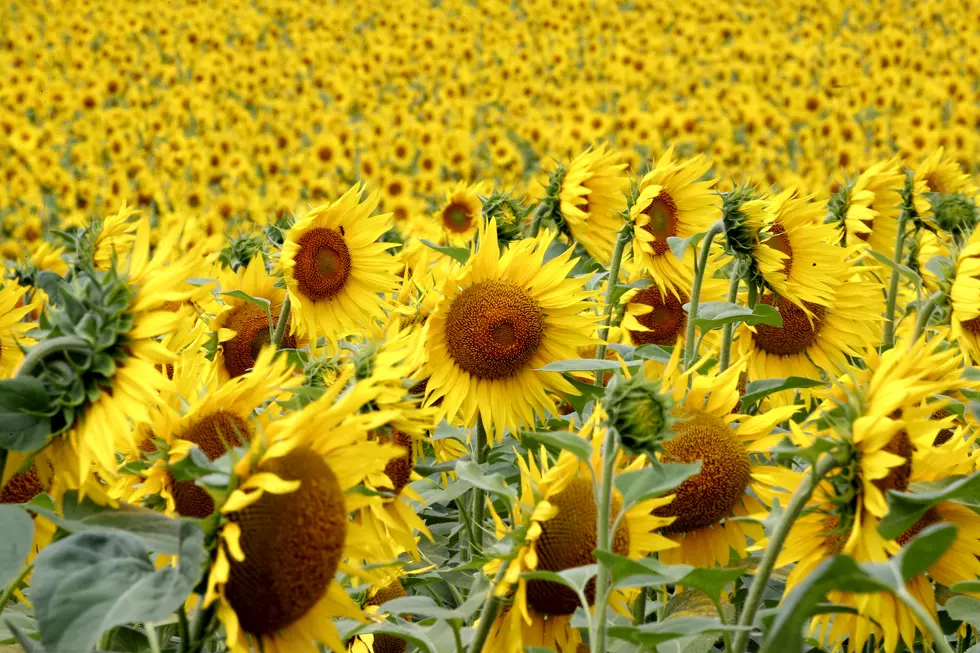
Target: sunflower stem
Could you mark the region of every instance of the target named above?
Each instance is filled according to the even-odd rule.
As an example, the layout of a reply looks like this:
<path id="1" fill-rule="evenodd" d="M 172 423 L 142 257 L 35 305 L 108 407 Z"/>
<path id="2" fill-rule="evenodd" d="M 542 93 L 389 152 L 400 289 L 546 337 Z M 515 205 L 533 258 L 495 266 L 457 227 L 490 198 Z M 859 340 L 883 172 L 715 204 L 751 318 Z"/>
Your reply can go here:
<path id="1" fill-rule="evenodd" d="M 604 552 L 611 552 L 610 547 L 612 483 L 618 451 L 618 442 L 613 430 L 608 430 L 603 443 L 602 458 L 602 473 L 597 499 L 597 549 Z M 606 616 L 606 608 L 609 596 L 610 566 L 604 562 L 599 562 L 596 581 L 595 615 L 597 624 L 595 641 L 591 642 L 593 653 L 606 653 L 606 631 L 608 623 Z"/>
<path id="2" fill-rule="evenodd" d="M 191 640 L 190 653 L 195 653 L 202 649 L 207 639 L 205 635 L 212 620 L 215 610 L 215 604 L 209 607 L 199 609 L 195 614 L 192 620 L 189 633 L 189 639 Z"/>
<path id="3" fill-rule="evenodd" d="M 933 640 L 933 644 L 937 650 L 943 653 L 953 653 L 953 649 L 950 646 L 941 628 L 928 611 L 905 589 L 904 585 L 900 585 L 900 590 L 896 595 L 915 615 L 922 624 L 924 624 Z"/>
<path id="4" fill-rule="evenodd" d="M 151 622 L 144 622 L 144 628 L 146 631 L 146 636 L 152 653 L 161 653 L 159 638 L 154 626 Z"/>
<path id="5" fill-rule="evenodd" d="M 183 605 L 181 605 L 178 611 L 178 629 L 180 640 L 180 653 L 187 653 L 190 649 L 190 639 L 188 622 L 185 609 Z"/>
<path id="6" fill-rule="evenodd" d="M 632 617 L 634 625 L 641 625 L 645 623 L 646 611 L 646 588 L 641 588 L 635 602 L 632 607 Z"/>
<path id="7" fill-rule="evenodd" d="M 8 584 L 0 596 L 0 613 L 2 613 L 5 607 L 15 593 L 22 585 L 34 567 L 33 562 L 24 566 L 19 575 Z"/>
<path id="8" fill-rule="evenodd" d="M 913 342 L 917 341 L 926 329 L 929 320 L 939 302 L 943 299 L 943 295 L 942 291 L 936 291 L 927 301 L 920 311 L 915 327 Z"/>
<path id="9" fill-rule="evenodd" d="M 92 351 L 92 346 L 82 338 L 75 336 L 61 336 L 46 340 L 34 346 L 26 355 L 17 371 L 16 376 L 20 377 L 33 376 L 35 371 L 43 362 L 47 358 L 54 353 L 65 352 L 87 353 Z"/>
<path id="10" fill-rule="evenodd" d="M 458 513 L 458 517 L 463 527 L 467 541 L 466 546 L 460 548 L 461 561 L 468 562 L 470 558 L 470 550 L 473 545 L 474 537 L 473 528 L 468 509 L 465 508 L 466 500 L 462 498 L 456 498 L 456 504 Z"/>
<path id="11" fill-rule="evenodd" d="M 534 238 L 537 237 L 540 231 L 543 220 L 545 214 L 549 212 L 549 208 L 548 201 L 546 200 L 540 203 L 535 209 L 531 218 L 531 224 L 530 237 Z"/>
<path id="12" fill-rule="evenodd" d="M 270 342 L 278 351 L 283 340 L 290 315 L 291 309 L 291 302 L 288 293 L 282 305 L 278 321 L 273 332 L 271 333 Z"/>
<path id="13" fill-rule="evenodd" d="M 599 338 L 601 342 L 596 346 L 596 358 L 604 361 L 607 347 L 606 341 L 612 319 L 614 294 L 618 283 L 620 269 L 625 248 L 629 238 L 629 225 L 624 225 L 619 232 L 610 263 L 605 302 L 605 315 L 599 330 Z M 603 386 L 603 373 L 596 371 L 595 385 Z"/>
<path id="14" fill-rule="evenodd" d="M 473 487 L 473 507 L 472 511 L 473 519 L 473 539 L 469 542 L 472 553 L 479 555 L 483 550 L 483 524 L 485 512 L 485 494 L 482 488 Z M 487 433 L 483 421 L 483 416 L 479 415 L 477 421 L 477 425 L 473 456 L 474 462 L 481 466 L 486 461 Z"/>
<path id="15" fill-rule="evenodd" d="M 755 310 L 758 300 L 758 290 L 757 285 L 748 280 L 748 308 Z"/>
<path id="16" fill-rule="evenodd" d="M 501 564 L 495 575 L 493 583 L 489 591 L 490 592 L 481 612 L 477 629 L 471 641 L 468 653 L 481 653 L 501 606 L 501 599 L 495 595 L 495 588 L 503 581 L 508 565 L 506 560 L 500 560 Z"/>
<path id="17" fill-rule="evenodd" d="M 729 322 L 723 326 L 723 335 L 719 359 L 719 371 L 724 372 L 729 367 L 730 361 L 731 347 L 734 328 L 734 322 Z M 737 301 L 740 278 L 734 271 L 730 280 L 727 299 L 728 303 L 734 303 Z"/>
<path id="18" fill-rule="evenodd" d="M 791 527 L 806 505 L 819 481 L 837 465 L 837 461 L 829 454 L 818 461 L 793 495 L 773 531 L 748 593 L 738 625 L 750 627 L 737 632 L 732 648 L 733 653 L 744 653 L 748 643 L 749 630 L 753 623 L 775 563 Z"/>
<path id="19" fill-rule="evenodd" d="M 900 278 L 899 266 L 904 248 L 905 234 L 905 229 L 909 214 L 908 209 L 903 209 L 898 220 L 898 227 L 893 258 L 896 267 L 892 268 L 887 298 L 884 331 L 882 342 L 882 351 L 886 351 L 894 347 L 895 326 L 894 322 Z"/>
<path id="20" fill-rule="evenodd" d="M 718 220 L 708 230 L 703 241 L 697 258 L 694 277 L 690 299 L 686 335 L 685 370 L 690 368 L 694 364 L 697 353 L 695 337 L 695 322 L 697 318 L 701 289 L 712 242 L 716 236 L 724 231 L 724 224 L 722 220 Z"/>

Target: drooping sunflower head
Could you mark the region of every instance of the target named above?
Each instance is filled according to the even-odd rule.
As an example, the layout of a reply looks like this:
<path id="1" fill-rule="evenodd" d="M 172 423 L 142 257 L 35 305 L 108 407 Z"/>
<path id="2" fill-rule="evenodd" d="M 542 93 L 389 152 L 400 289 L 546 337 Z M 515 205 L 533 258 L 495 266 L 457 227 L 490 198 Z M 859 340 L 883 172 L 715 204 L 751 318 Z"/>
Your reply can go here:
<path id="1" fill-rule="evenodd" d="M 555 235 L 551 232 L 515 243 L 502 255 L 498 245 L 495 220 L 491 219 L 480 235 L 480 248 L 463 269 L 453 273 L 447 280 L 441 302 L 428 321 L 426 338 L 427 366 L 426 406 L 441 400 L 445 418 L 473 426 L 478 407 L 484 424 L 502 436 L 504 429 L 532 423 L 535 415 L 555 411 L 551 394 L 576 393 L 573 387 L 558 374 L 535 371 L 552 361 L 576 357 L 576 347 L 595 344 L 591 333 L 596 319 L 582 313 L 588 306 L 589 293 L 584 288 L 585 279 L 568 277 L 575 263 L 569 250 L 545 263 L 544 254 Z"/>
<path id="2" fill-rule="evenodd" d="M 371 216 L 380 201 L 380 195 L 375 193 L 362 200 L 362 188 L 356 185 L 334 203 L 317 207 L 301 218 L 286 232 L 281 259 L 282 271 L 295 320 L 290 323 L 289 332 L 306 337 L 324 336 L 330 343 L 349 332 L 368 327 L 376 320 L 383 320 L 385 303 L 383 295 L 396 292 L 398 262 L 388 251 L 395 245 L 379 241 L 390 226 L 390 215 Z"/>
<path id="3" fill-rule="evenodd" d="M 589 254 L 604 265 L 610 260 L 617 234 L 622 226 L 621 212 L 625 209 L 626 202 L 625 193 L 630 183 L 624 173 L 627 164 L 621 162 L 618 154 L 602 146 L 587 150 L 571 161 L 565 171 L 559 193 L 559 206 L 564 225 L 573 239 L 584 247 Z"/>
<path id="4" fill-rule="evenodd" d="M 964 172 L 956 161 L 944 157 L 944 147 L 939 147 L 930 154 L 915 168 L 913 176 L 913 183 L 916 211 L 921 215 L 929 215 L 930 211 L 928 202 L 925 193 L 960 194 L 973 198 L 977 193 L 977 188 L 968 173 Z"/>
<path id="5" fill-rule="evenodd" d="M 869 247 L 875 251 L 888 256 L 893 255 L 897 232 L 897 220 L 903 204 L 902 191 L 905 187 L 906 177 L 898 158 L 894 158 L 877 163 L 860 174 L 848 191 L 848 201 L 844 217 L 845 242 L 849 246 Z"/>
<path id="6" fill-rule="evenodd" d="M 671 250 L 668 238 L 686 239 L 698 233 L 705 232 L 720 215 L 718 198 L 711 190 L 716 180 L 699 181 L 709 171 L 710 165 L 701 155 L 686 161 L 675 161 L 672 147 L 657 161 L 656 167 L 641 179 L 634 204 L 629 208 L 629 220 L 634 225 L 633 258 L 661 285 L 667 280 L 680 287 L 690 287 L 693 264 L 693 248 L 687 248 L 682 260 L 677 258 Z"/>
<path id="7" fill-rule="evenodd" d="M 96 470 L 107 483 L 111 481 L 118 465 L 115 455 L 117 450 L 130 451 L 137 449 L 132 426 L 149 422 L 152 410 L 163 402 L 161 393 L 170 385 L 162 367 L 175 357 L 156 339 L 178 327 L 182 317 L 167 309 L 167 303 L 184 301 L 194 290 L 184 281 L 193 275 L 192 254 L 170 261 L 177 234 L 169 234 L 161 240 L 151 258 L 149 220 L 138 221 L 132 249 L 108 271 L 85 270 L 69 280 L 59 280 L 47 286 L 51 294 L 39 340 L 67 343 L 63 348 L 43 348 L 19 374 L 39 378 L 48 390 L 51 434 L 67 433 L 73 469 L 65 472 L 65 489 L 76 489 Z"/>
<path id="8" fill-rule="evenodd" d="M 395 447 L 368 440 L 372 419 L 357 412 L 376 396 L 363 384 L 340 397 L 341 383 L 318 400 L 269 426 L 265 438 L 253 438 L 248 452 L 234 467 L 240 483 L 220 507 L 221 521 L 219 542 L 209 574 L 205 605 L 218 602 L 217 612 L 226 629 L 229 650 L 245 653 L 256 648 L 290 646 L 290 650 L 316 652 L 318 642 L 336 651 L 344 651 L 333 617 L 364 618 L 335 577 L 338 571 L 353 572 L 342 563 L 348 557 L 381 560 L 375 545 L 347 515 L 361 505 L 362 495 L 349 493 L 370 474 L 377 473 L 398 453 Z"/>
<path id="9" fill-rule="evenodd" d="M 89 224 L 85 231 L 91 244 L 91 253 L 96 269 L 107 270 L 112 267 L 114 260 L 121 260 L 133 245 L 138 222 L 130 219 L 137 214 L 135 207 L 130 207 L 123 203 L 118 212 L 101 220 L 96 220 Z"/>
<path id="10" fill-rule="evenodd" d="M 980 294 L 980 230 L 976 230 L 956 257 L 955 270 L 950 290 L 951 324 L 951 335 L 961 349 L 967 353 L 975 363 L 980 362 Z"/>
<path id="11" fill-rule="evenodd" d="M 33 311 L 40 307 L 36 297 L 29 296 L 32 289 L 20 286 L 9 280 L 0 289 L 0 379 L 13 377 L 24 356 L 21 346 L 28 346 L 34 342 L 26 335 L 35 325 L 27 320 Z"/>

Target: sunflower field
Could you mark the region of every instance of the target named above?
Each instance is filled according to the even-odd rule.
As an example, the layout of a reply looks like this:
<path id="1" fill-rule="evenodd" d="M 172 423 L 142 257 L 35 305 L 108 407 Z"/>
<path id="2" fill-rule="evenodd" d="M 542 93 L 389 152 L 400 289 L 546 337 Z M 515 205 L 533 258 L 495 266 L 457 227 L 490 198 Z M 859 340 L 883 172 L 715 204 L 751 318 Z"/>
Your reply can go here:
<path id="1" fill-rule="evenodd" d="M 980 652 L 980 3 L 975 0 L 691 0 L 220 0 L 11 0 L 0 6 L 0 629 L 0 653 L 287 653 Z"/>

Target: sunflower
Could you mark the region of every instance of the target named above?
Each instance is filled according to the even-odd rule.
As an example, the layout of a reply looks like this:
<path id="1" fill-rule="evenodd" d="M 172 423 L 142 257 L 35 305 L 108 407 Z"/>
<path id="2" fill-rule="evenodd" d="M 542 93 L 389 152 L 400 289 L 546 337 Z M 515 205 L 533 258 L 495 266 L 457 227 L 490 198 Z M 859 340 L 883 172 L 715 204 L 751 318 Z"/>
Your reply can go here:
<path id="1" fill-rule="evenodd" d="M 441 302 L 429 319 L 426 342 L 428 379 L 425 406 L 442 399 L 441 411 L 448 420 L 460 419 L 467 428 L 475 423 L 477 410 L 489 433 L 493 428 L 499 438 L 505 429 L 516 430 L 519 426 L 533 423 L 536 414 L 554 413 L 555 403 L 549 393 L 576 394 L 575 388 L 558 373 L 536 371 L 550 362 L 577 357 L 577 347 L 596 343 L 591 336 L 596 317 L 585 314 L 590 295 L 584 288 L 585 278 L 568 278 L 577 260 L 571 258 L 571 248 L 545 263 L 544 256 L 555 235 L 552 231 L 515 243 L 502 256 L 498 246 L 495 218 L 480 233 L 480 247 L 463 268 L 449 275 Z"/>
<path id="2" fill-rule="evenodd" d="M 347 650 L 351 653 L 404 653 L 407 649 L 408 644 L 406 640 L 393 635 L 379 633 L 358 635 L 349 642 Z M 375 583 L 369 588 L 363 608 L 367 614 L 371 615 L 380 620 L 382 616 L 377 609 L 386 602 L 407 596 L 400 578 L 396 575 L 389 578 L 385 578 Z"/>
<path id="3" fill-rule="evenodd" d="M 852 261 L 841 258 L 840 271 L 832 283 L 833 301 L 827 306 L 811 303 L 804 304 L 810 313 L 784 299 L 767 292 L 760 297 L 760 302 L 775 307 L 781 315 L 782 326 L 740 324 L 735 348 L 738 358 L 744 359 L 748 381 L 797 376 L 820 381 L 822 372 L 835 378 L 847 368 L 849 356 L 862 356 L 867 348 L 876 346 L 881 337 L 881 318 L 884 308 L 884 298 L 880 283 L 865 269 Z M 793 402 L 793 390 L 769 395 L 769 401 L 781 405 Z"/>
<path id="4" fill-rule="evenodd" d="M 825 392 L 826 398 L 803 427 L 791 423 L 796 442 L 805 443 L 818 436 L 840 443 L 851 455 L 851 462 L 840 471 L 822 480 L 810 500 L 809 509 L 793 525 L 775 565 L 796 563 L 787 580 L 787 593 L 807 577 L 822 560 L 844 552 L 860 562 L 884 562 L 925 526 L 941 519 L 971 524 L 957 536 L 957 543 L 929 570 L 947 578 L 952 565 L 980 551 L 975 517 L 949 506 L 939 506 L 894 542 L 883 539 L 876 529 L 888 510 L 885 495 L 888 490 L 905 491 L 913 481 L 934 479 L 935 469 L 961 469 L 969 459 L 962 447 L 933 446 L 946 421 L 934 418 L 944 402 L 933 398 L 960 385 L 961 358 L 954 349 L 943 346 L 942 338 L 900 344 L 879 357 L 871 351 L 867 369 L 852 369 L 838 380 L 838 385 Z M 830 645 L 838 646 L 846 636 L 852 649 L 859 649 L 872 635 L 883 638 L 886 650 L 895 650 L 900 637 L 911 650 L 917 630 L 928 636 L 923 626 L 902 604 L 889 595 L 861 596 L 833 591 L 828 599 L 857 608 L 859 614 L 815 617 L 812 625 Z M 908 591 L 935 614 L 934 590 L 922 575 L 909 582 Z M 808 432 L 832 413 L 844 415 L 830 422 L 836 426 L 812 434 Z M 972 559 L 964 569 L 978 569 L 980 563 Z"/>
<path id="5" fill-rule="evenodd" d="M 167 511 L 187 517 L 204 518 L 213 514 L 215 507 L 213 499 L 206 490 L 190 481 L 176 479 L 168 468 L 187 457 L 192 446 L 197 446 L 210 461 L 215 461 L 233 447 L 247 447 L 257 433 L 263 433 L 269 422 L 271 409 L 254 416 L 255 411 L 268 400 L 288 398 L 289 391 L 299 385 L 302 379 L 296 374 L 283 355 L 274 360 L 275 351 L 267 346 L 260 354 L 253 370 L 220 384 L 198 351 L 194 353 L 194 363 L 177 371 L 174 382 L 183 391 L 171 401 L 171 405 L 157 412 L 152 422 L 144 430 L 145 439 L 139 445 L 141 452 L 161 452 L 155 463 L 144 474 L 145 479 L 131 500 L 157 493 L 166 503 Z"/>
<path id="6" fill-rule="evenodd" d="M 370 475 L 381 473 L 389 461 L 401 453 L 396 446 L 369 440 L 368 433 L 379 425 L 376 415 L 358 413 L 377 395 L 365 384 L 339 396 L 346 383 L 341 381 L 303 409 L 271 423 L 263 438 L 253 438 L 249 451 L 234 467 L 240 483 L 220 508 L 219 541 L 208 576 L 204 607 L 216 604 L 218 617 L 225 629 L 227 648 L 234 653 L 262 650 L 268 652 L 315 653 L 321 643 L 337 653 L 346 650 L 333 619 L 339 617 L 363 620 L 362 612 L 335 578 L 335 573 L 361 574 L 343 562 L 346 557 L 382 560 L 375 543 L 357 524 L 349 521 L 347 515 L 363 506 L 365 495 L 351 491 Z"/>
<path id="7" fill-rule="evenodd" d="M 97 223 L 98 233 L 93 244 L 94 262 L 97 270 L 106 270 L 112 267 L 114 260 L 121 258 L 133 247 L 138 222 L 130 220 L 136 213 L 136 208 L 127 206 L 124 201 L 118 212 Z"/>
<path id="8" fill-rule="evenodd" d="M 893 256 L 898 232 L 898 218 L 902 204 L 901 192 L 905 183 L 905 174 L 897 157 L 879 162 L 862 172 L 849 190 L 849 200 L 843 222 L 846 238 L 845 243 L 849 246 L 863 246 L 889 257 Z"/>
<path id="9" fill-rule="evenodd" d="M 788 419 L 800 408 L 793 406 L 778 408 L 751 418 L 737 414 L 739 370 L 737 363 L 721 374 L 695 375 L 692 370 L 683 374 L 679 372 L 679 348 L 675 352 L 663 373 L 661 384 L 662 393 L 671 395 L 675 403 L 672 414 L 681 421 L 672 428 L 677 436 L 663 444 L 663 462 L 701 463 L 701 471 L 675 488 L 673 502 L 657 510 L 656 515 L 675 518 L 662 532 L 679 546 L 660 553 L 660 559 L 669 564 L 687 564 L 703 567 L 728 564 L 732 549 L 745 558 L 748 539 L 758 540 L 763 537 L 762 525 L 743 520 L 764 514 L 773 497 L 782 491 L 792 491 L 798 483 L 798 476 L 790 470 L 754 461 L 750 454 L 769 451 L 759 443 L 769 439 L 776 425 Z"/>
<path id="10" fill-rule="evenodd" d="M 620 155 L 607 149 L 604 144 L 596 148 L 587 150 L 571 161 L 563 177 L 559 197 L 561 214 L 573 239 L 584 247 L 588 254 L 604 265 L 608 265 L 617 235 L 623 224 L 623 220 L 620 214 L 626 207 L 625 192 L 630 184 L 624 173 L 627 164 L 620 163 Z"/>
<path id="11" fill-rule="evenodd" d="M 295 319 L 289 324 L 289 333 L 307 337 L 324 336 L 330 343 L 350 332 L 370 326 L 373 322 L 384 318 L 385 295 L 397 291 L 397 260 L 386 251 L 395 245 L 378 241 L 391 225 L 390 215 L 370 216 L 379 204 L 380 194 L 374 193 L 361 202 L 362 187 L 356 185 L 332 204 L 318 206 L 296 222 L 286 233 L 281 256 L 282 271 Z"/>
<path id="12" fill-rule="evenodd" d="M 4 464 L 0 469 L 0 504 L 21 504 L 29 502 L 37 496 L 42 494 L 51 493 L 52 485 L 55 481 L 53 470 L 47 462 L 38 466 L 36 461 L 29 461 L 29 454 L 9 451 Z M 54 523 L 43 517 L 32 513 L 34 524 L 34 533 L 33 544 L 27 562 L 32 562 L 37 553 L 52 541 L 57 529 Z"/>
<path id="13" fill-rule="evenodd" d="M 811 306 L 827 307 L 832 305 L 836 287 L 845 266 L 841 249 L 833 244 L 837 233 L 832 225 L 822 223 L 827 203 L 811 201 L 813 196 L 800 196 L 796 189 L 789 189 L 768 199 L 773 218 L 765 230 L 766 238 L 758 246 L 763 250 L 776 250 L 780 259 L 777 270 L 761 269 L 766 285 L 778 296 L 790 302 L 807 314 L 814 315 Z"/>
<path id="14" fill-rule="evenodd" d="M 484 182 L 468 185 L 464 182 L 459 182 L 448 196 L 438 212 L 438 218 L 444 233 L 444 240 L 450 244 L 457 245 L 467 245 L 478 231 L 483 207 L 481 196 L 485 196 L 489 190 L 489 184 Z"/>
<path id="15" fill-rule="evenodd" d="M 969 354 L 974 363 L 980 362 L 980 230 L 975 230 L 959 253 L 955 265 L 955 272 L 950 291 L 951 321 L 951 335 L 961 349 Z"/>
<path id="16" fill-rule="evenodd" d="M 0 379 L 12 378 L 24 357 L 21 345 L 26 346 L 34 342 L 25 335 L 34 327 L 32 323 L 23 321 L 38 307 L 36 299 L 29 299 L 30 288 L 18 286 L 15 282 L 8 282 L 0 288 Z"/>
<path id="17" fill-rule="evenodd" d="M 510 510 L 514 528 L 527 525 L 524 542 L 514 558 L 508 562 L 504 578 L 494 590 L 500 597 L 510 597 L 509 604 L 492 626 L 485 650 L 506 653 L 520 653 L 526 647 L 538 646 L 563 653 L 574 653 L 582 642 L 580 632 L 571 626 L 571 617 L 580 604 L 574 592 L 556 582 L 522 577 L 523 572 L 540 570 L 556 572 L 596 562 L 592 552 L 596 545 L 598 516 L 592 477 L 588 464 L 564 450 L 550 469 L 546 451 L 542 447 L 538 460 L 530 453 L 526 461 L 519 457 L 522 490 L 520 498 Z M 642 501 L 626 511 L 611 537 L 613 553 L 636 559 L 675 545 L 656 531 L 671 524 L 673 518 L 657 516 L 653 513 L 671 502 L 670 496 Z M 600 450 L 607 431 L 602 425 L 607 416 L 599 404 L 578 433 L 593 444 L 593 469 L 601 470 Z M 625 609 L 628 594 L 614 590 L 609 604 L 620 612 Z M 503 521 L 490 504 L 498 539 L 509 533 Z M 611 526 L 620 511 L 622 497 L 614 490 L 611 513 Z M 495 560 L 486 566 L 487 574 L 494 574 L 503 562 Z M 590 581 L 585 593 L 590 602 L 595 598 L 594 581 Z M 645 464 L 645 459 L 640 457 L 623 470 L 633 470 Z"/>
<path id="18" fill-rule="evenodd" d="M 646 174 L 639 182 L 637 199 L 630 209 L 629 219 L 635 228 L 633 232 L 633 258 L 651 275 L 663 292 L 669 279 L 675 287 L 690 288 L 693 280 L 694 248 L 687 248 L 683 257 L 679 259 L 673 254 L 667 239 L 673 237 L 684 239 L 706 231 L 719 216 L 717 196 L 710 191 L 716 180 L 698 181 L 710 170 L 710 164 L 700 155 L 684 162 L 674 161 L 672 146 L 660 159 L 653 170 Z"/>
<path id="19" fill-rule="evenodd" d="M 913 194 L 916 210 L 920 216 L 931 215 L 931 209 L 924 193 L 961 194 L 971 197 L 977 195 L 977 188 L 972 181 L 970 175 L 964 172 L 955 160 L 944 159 L 944 148 L 939 147 L 923 160 L 914 172 L 913 180 Z"/>
<path id="20" fill-rule="evenodd" d="M 223 268 L 217 273 L 224 306 L 216 310 L 213 325 L 219 344 L 214 360 L 219 377 L 222 382 L 240 376 L 253 367 L 262 348 L 271 342 L 270 328 L 277 327 L 286 293 L 276 286 L 276 278 L 268 274 L 263 256 L 254 256 L 247 266 L 238 269 L 237 273 Z M 281 344 L 282 348 L 301 348 L 308 343 L 308 339 L 291 335 L 291 329 L 286 329 Z M 240 291 L 253 298 L 269 302 L 270 315 L 266 314 L 264 308 L 254 302 L 227 294 L 234 291 Z"/>

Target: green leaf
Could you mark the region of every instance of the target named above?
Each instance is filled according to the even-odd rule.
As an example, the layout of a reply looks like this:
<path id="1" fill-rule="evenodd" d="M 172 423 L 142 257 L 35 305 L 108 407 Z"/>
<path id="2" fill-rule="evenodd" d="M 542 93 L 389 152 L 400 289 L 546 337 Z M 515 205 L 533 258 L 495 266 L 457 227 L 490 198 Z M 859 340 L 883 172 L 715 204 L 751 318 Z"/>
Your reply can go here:
<path id="1" fill-rule="evenodd" d="M 719 600 L 725 587 L 748 573 L 748 569 L 744 567 L 732 567 L 730 568 L 694 568 L 678 582 L 682 585 L 697 589 L 715 600 Z"/>
<path id="2" fill-rule="evenodd" d="M 586 585 L 596 576 L 598 569 L 598 564 L 590 564 L 563 570 L 559 572 L 544 571 L 526 572 L 521 576 L 528 579 L 546 580 L 564 585 L 580 593 L 584 594 Z"/>
<path id="3" fill-rule="evenodd" d="M 479 464 L 469 460 L 458 462 L 455 469 L 459 479 L 488 492 L 510 497 L 517 497 L 517 492 L 514 488 L 507 485 L 501 475 L 496 473 L 487 473 L 488 464 Z"/>
<path id="4" fill-rule="evenodd" d="M 441 653 L 434 642 L 430 639 L 425 629 L 420 625 L 409 622 L 401 621 L 398 623 L 384 622 L 356 628 L 345 635 L 346 639 L 358 634 L 386 634 L 400 637 L 416 647 L 421 651 L 428 653 Z"/>
<path id="5" fill-rule="evenodd" d="M 899 492 L 892 490 L 887 493 L 888 512 L 879 525 L 878 532 L 886 539 L 896 539 L 914 525 L 930 508 L 944 501 L 967 500 L 975 502 L 980 501 L 980 471 L 966 477 L 952 477 L 941 480 L 939 488 L 924 492 Z"/>
<path id="6" fill-rule="evenodd" d="M 749 382 L 746 387 L 746 391 L 742 398 L 742 407 L 749 407 L 768 395 L 781 391 L 793 389 L 804 389 L 823 385 L 822 381 L 799 377 L 789 377 L 785 378 L 769 379 Z"/>
<path id="7" fill-rule="evenodd" d="M 580 415 L 584 412 L 586 407 L 590 402 L 603 396 L 605 392 L 605 388 L 592 383 L 584 382 L 570 375 L 565 374 L 563 378 L 582 394 L 577 395 L 569 394 L 564 395 L 566 401 L 571 404 L 575 411 Z"/>
<path id="8" fill-rule="evenodd" d="M 470 250 L 466 248 L 449 246 L 442 246 L 425 239 L 420 239 L 423 244 L 440 253 L 450 257 L 462 264 L 466 264 L 471 254 Z"/>
<path id="9" fill-rule="evenodd" d="M 179 559 L 177 567 L 156 568 L 142 541 L 134 535 L 119 531 L 95 531 L 79 533 L 50 545 L 38 555 L 33 575 L 31 596 L 45 648 L 55 651 L 76 650 L 92 650 L 104 631 L 119 625 L 165 619 L 181 606 L 198 581 L 204 559 L 204 534 L 197 526 L 183 521 L 180 530 Z"/>
<path id="10" fill-rule="evenodd" d="M 552 372 L 593 371 L 618 370 L 622 369 L 620 362 L 613 360 L 585 359 L 566 359 L 568 360 L 555 361 L 547 364 L 535 371 Z"/>
<path id="11" fill-rule="evenodd" d="M 907 581 L 924 572 L 942 556 L 955 540 L 957 529 L 955 525 L 947 523 L 941 523 L 928 526 L 903 547 L 900 552 L 889 561 L 889 565 L 897 567 L 903 580 Z"/>
<path id="12" fill-rule="evenodd" d="M 616 476 L 614 481 L 616 489 L 622 494 L 622 510 L 626 511 L 638 503 L 663 494 L 679 485 L 685 480 L 699 473 L 701 468 L 701 462 L 692 463 L 662 463 L 656 464 L 636 470 L 622 473 Z"/>
<path id="13" fill-rule="evenodd" d="M 10 619 L 6 619 L 6 626 L 23 649 L 25 653 L 46 653 L 45 648 L 36 640 L 30 637 Z"/>
<path id="14" fill-rule="evenodd" d="M 967 596 L 956 596 L 946 601 L 945 608 L 949 617 L 957 621 L 965 622 L 976 628 L 980 628 L 980 599 Z"/>
<path id="15" fill-rule="evenodd" d="M 465 622 L 477 613 L 485 601 L 485 594 L 489 586 L 488 582 L 481 588 L 472 589 L 465 602 L 457 608 L 450 609 L 439 606 L 431 597 L 419 595 L 403 597 L 387 601 L 381 608 L 381 612 L 398 615 L 411 614 L 427 618 L 444 619 L 442 620 L 455 619 Z"/>
<path id="16" fill-rule="evenodd" d="M 697 316 L 694 320 L 694 324 L 703 331 L 707 331 L 719 328 L 729 323 L 743 322 L 749 325 L 763 324 L 778 327 L 782 327 L 782 319 L 777 309 L 766 304 L 760 303 L 753 309 L 743 306 L 727 302 L 706 302 L 699 305 Z M 686 303 L 684 309 L 689 311 L 690 305 Z"/>
<path id="17" fill-rule="evenodd" d="M 781 606 L 766 635 L 761 653 L 779 653 L 802 650 L 804 625 L 813 615 L 818 613 L 819 607 L 825 602 L 826 594 L 835 589 L 842 589 L 846 586 L 849 591 L 866 592 L 874 592 L 888 590 L 888 586 L 866 574 L 850 556 L 842 555 L 824 561 L 819 565 L 799 584 L 783 598 Z"/>
<path id="18" fill-rule="evenodd" d="M 21 508 L 15 505 L 0 504 L 0 564 L 0 588 L 6 587 L 9 582 L 21 573 L 25 561 L 32 548 L 34 533 L 34 524 L 29 514 Z"/>
<path id="19" fill-rule="evenodd" d="M 102 507 L 88 500 L 79 503 L 77 492 L 66 492 L 63 501 L 63 514 L 58 514 L 47 495 L 41 495 L 25 505 L 29 510 L 43 516 L 70 533 L 82 533 L 87 531 L 110 530 L 129 533 L 139 538 L 146 548 L 156 553 L 172 555 L 178 553 L 183 522 L 160 513 L 122 503 L 117 509 Z"/>
<path id="20" fill-rule="evenodd" d="M 271 304 L 269 300 L 265 298 L 252 296 L 241 290 L 234 290 L 220 293 L 221 295 L 233 297 L 257 305 L 262 308 L 267 316 L 271 316 Z"/>
<path id="21" fill-rule="evenodd" d="M 558 449 L 568 451 L 581 460 L 588 461 L 592 455 L 593 451 L 590 442 L 578 434 L 566 431 L 522 431 L 521 440 L 532 440 L 538 443 Z"/>
<path id="22" fill-rule="evenodd" d="M 701 232 L 693 235 L 685 239 L 677 237 L 667 237 L 667 243 L 675 257 L 682 260 L 686 250 L 689 245 L 693 248 L 696 248 L 698 244 L 705 236 L 705 232 Z"/>
<path id="23" fill-rule="evenodd" d="M 612 637 L 624 640 L 646 648 L 657 647 L 668 641 L 683 637 L 708 633 L 737 632 L 743 630 L 749 630 L 749 627 L 731 626 L 721 624 L 717 618 L 688 616 L 684 616 L 638 626 L 610 626 L 607 632 Z"/>
<path id="24" fill-rule="evenodd" d="M 665 364 L 670 361 L 673 349 L 654 344 L 649 344 L 638 347 L 633 353 L 633 357 L 649 360 L 653 360 Z"/>
<path id="25" fill-rule="evenodd" d="M 909 267 L 894 261 L 890 258 L 868 247 L 865 251 L 878 261 L 892 269 L 897 271 L 914 285 L 917 289 L 921 288 L 922 278 Z"/>
<path id="26" fill-rule="evenodd" d="M 949 589 L 955 592 L 968 593 L 973 593 L 980 592 L 980 580 L 972 580 L 970 581 L 964 581 L 952 584 Z"/>
<path id="27" fill-rule="evenodd" d="M 53 411 L 50 398 L 41 380 L 34 377 L 18 377 L 0 381 L 0 439 L 0 448 L 16 451 L 35 451 L 44 445 L 51 432 L 50 415 Z"/>

